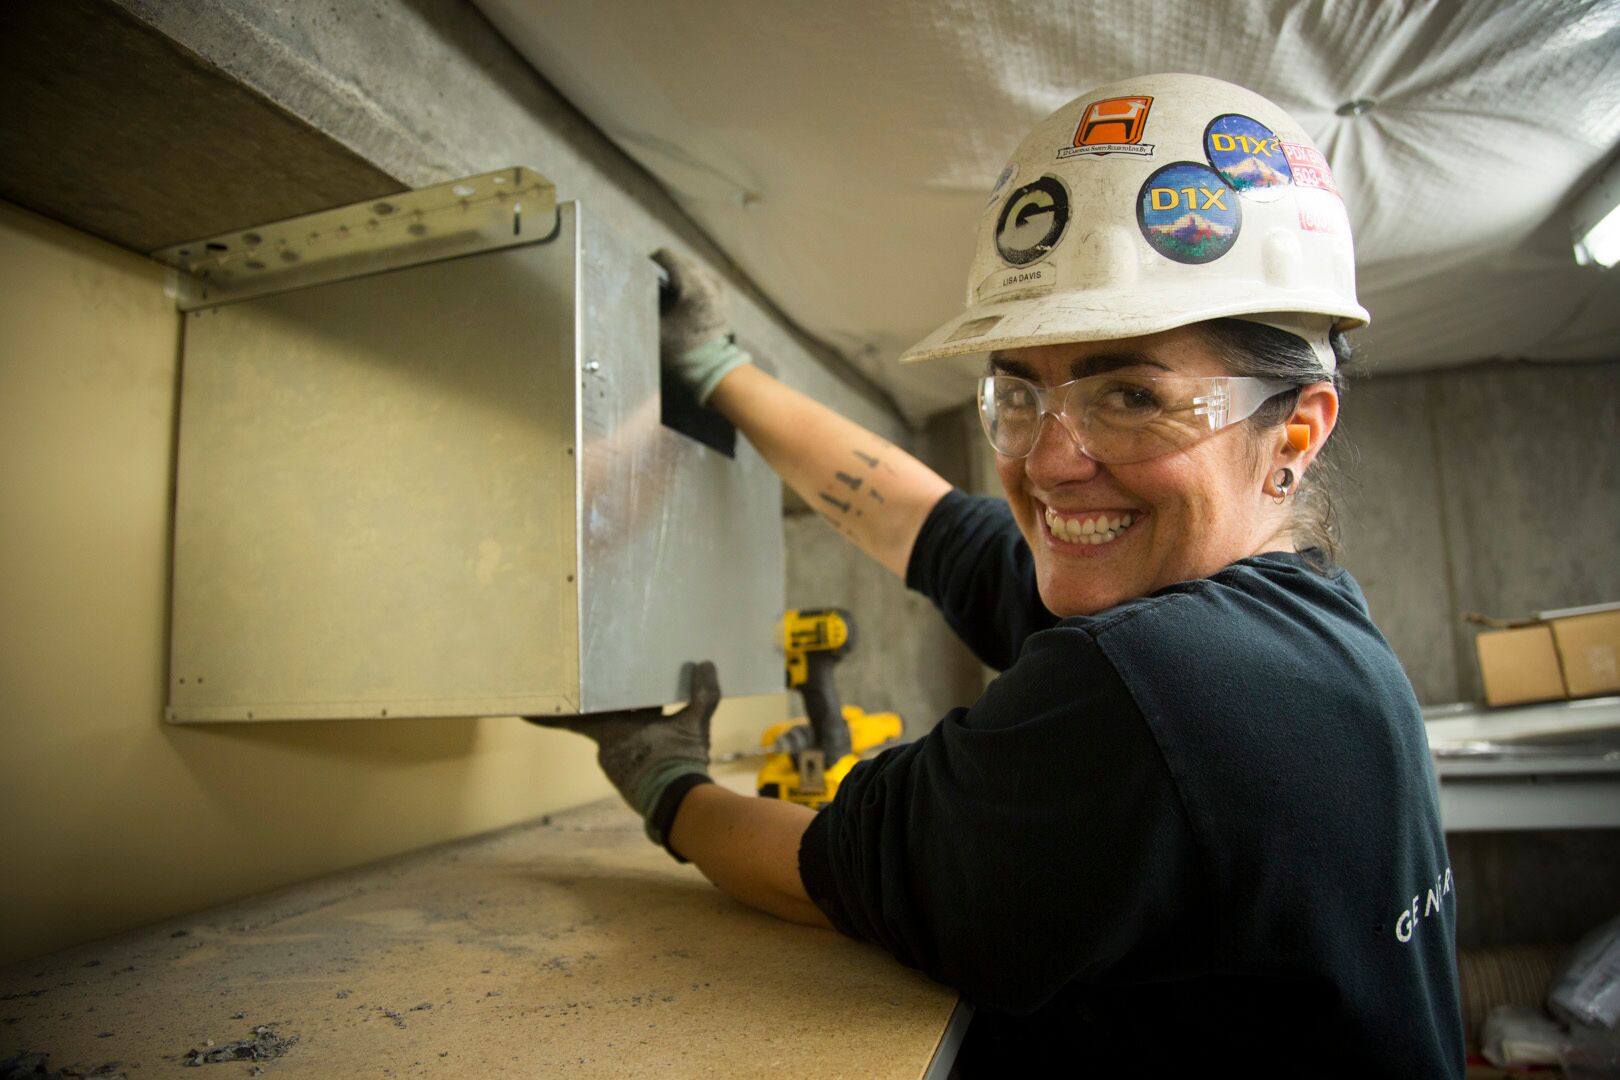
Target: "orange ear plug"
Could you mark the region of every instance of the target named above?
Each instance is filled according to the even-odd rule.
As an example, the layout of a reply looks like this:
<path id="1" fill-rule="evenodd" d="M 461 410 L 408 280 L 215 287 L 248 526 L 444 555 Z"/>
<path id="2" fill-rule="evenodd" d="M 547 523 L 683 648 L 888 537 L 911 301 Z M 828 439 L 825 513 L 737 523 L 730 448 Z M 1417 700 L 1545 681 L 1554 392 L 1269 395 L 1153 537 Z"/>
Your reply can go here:
<path id="1" fill-rule="evenodd" d="M 1311 441 L 1310 428 L 1305 424 L 1286 424 L 1287 439 L 1289 446 L 1296 451 L 1303 452 L 1309 449 Z"/>

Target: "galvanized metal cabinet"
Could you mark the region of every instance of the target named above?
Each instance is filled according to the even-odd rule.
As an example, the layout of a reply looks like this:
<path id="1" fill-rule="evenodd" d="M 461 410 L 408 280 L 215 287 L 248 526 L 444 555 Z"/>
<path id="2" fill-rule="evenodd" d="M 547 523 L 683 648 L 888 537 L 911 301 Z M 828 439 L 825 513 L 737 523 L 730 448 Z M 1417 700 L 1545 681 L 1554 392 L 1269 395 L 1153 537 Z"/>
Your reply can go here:
<path id="1" fill-rule="evenodd" d="M 715 659 L 727 694 L 778 691 L 783 683 L 777 635 L 784 588 L 779 482 L 741 439 L 733 460 L 660 423 L 655 265 L 574 204 L 560 205 L 552 235 L 449 258 L 422 247 L 422 262 L 214 303 L 196 294 L 185 317 L 175 535 L 169 719 L 195 721 L 579 713 L 682 701 L 685 662 Z"/>

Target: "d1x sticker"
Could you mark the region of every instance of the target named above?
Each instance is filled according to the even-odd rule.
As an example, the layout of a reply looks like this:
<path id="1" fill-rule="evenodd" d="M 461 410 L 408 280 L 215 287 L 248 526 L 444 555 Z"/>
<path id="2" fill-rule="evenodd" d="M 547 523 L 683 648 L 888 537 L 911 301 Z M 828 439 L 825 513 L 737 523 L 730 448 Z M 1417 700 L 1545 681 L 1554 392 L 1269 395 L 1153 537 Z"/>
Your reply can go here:
<path id="1" fill-rule="evenodd" d="M 1205 131 L 1205 151 L 1210 164 L 1239 194 L 1259 202 L 1270 202 L 1283 195 L 1293 182 L 1289 159 L 1279 138 L 1268 128 L 1251 118 L 1240 114 L 1224 114 L 1211 121 Z"/>
<path id="2" fill-rule="evenodd" d="M 1070 203 L 1066 189 L 1056 177 L 1046 175 L 1014 190 L 1009 196 L 1000 214 L 995 234 L 995 243 L 1000 256 L 1011 265 L 1022 266 L 1040 259 L 1054 248 L 1064 232 L 1070 216 Z"/>
<path id="3" fill-rule="evenodd" d="M 1241 231 L 1242 209 L 1236 194 L 1220 175 L 1207 166 L 1194 162 L 1176 162 L 1158 169 L 1142 184 L 1137 201 L 1137 216 L 1141 232 L 1151 247 L 1169 259 L 1188 264 L 1208 263 L 1224 255 L 1232 246 Z"/>

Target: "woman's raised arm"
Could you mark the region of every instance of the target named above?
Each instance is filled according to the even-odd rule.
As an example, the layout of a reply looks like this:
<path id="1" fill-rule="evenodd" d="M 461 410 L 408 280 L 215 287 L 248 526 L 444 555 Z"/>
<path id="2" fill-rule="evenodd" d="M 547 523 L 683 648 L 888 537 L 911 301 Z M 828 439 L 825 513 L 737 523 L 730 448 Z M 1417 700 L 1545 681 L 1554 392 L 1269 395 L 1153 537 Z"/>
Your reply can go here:
<path id="1" fill-rule="evenodd" d="M 860 549 L 903 578 L 914 543 L 930 510 L 950 489 L 950 484 L 919 460 L 871 432 L 777 380 L 750 363 L 733 368 L 715 387 L 707 403 L 730 420 L 792 489 Z"/>
<path id="2" fill-rule="evenodd" d="M 660 321 L 661 361 L 691 389 L 698 400 L 729 418 L 789 486 L 862 550 L 903 578 L 916 537 L 930 511 L 951 485 L 911 455 L 761 371 L 731 339 L 724 286 L 706 267 L 663 248 L 652 256 L 669 275 Z"/>

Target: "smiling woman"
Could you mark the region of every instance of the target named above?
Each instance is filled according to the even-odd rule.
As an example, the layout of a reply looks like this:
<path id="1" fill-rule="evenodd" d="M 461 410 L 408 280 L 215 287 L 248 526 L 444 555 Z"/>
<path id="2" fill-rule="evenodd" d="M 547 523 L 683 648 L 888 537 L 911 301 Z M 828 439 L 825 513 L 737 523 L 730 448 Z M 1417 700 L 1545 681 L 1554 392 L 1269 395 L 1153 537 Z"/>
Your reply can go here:
<path id="1" fill-rule="evenodd" d="M 1197 76 L 1129 79 L 1076 98 L 1026 137 L 982 217 L 967 308 L 907 354 L 912 361 L 975 353 L 988 361 L 977 399 L 1006 501 L 959 493 L 923 464 L 763 373 L 726 337 L 718 286 L 679 256 L 661 253 L 681 298 L 665 315 L 667 360 L 838 531 L 933 600 L 952 629 L 1001 676 L 921 738 L 854 767 L 822 813 L 737 795 L 705 781 L 706 711 L 695 704 L 667 721 L 595 726 L 604 765 L 647 819 L 649 835 L 747 904 L 874 942 L 978 1004 L 955 1076 L 1073 1074 L 1079 1048 L 1100 1073 L 1194 1074 L 1233 1061 L 1263 1075 L 1461 1077 L 1463 1064 L 1455 955 L 1455 894 L 1443 890 L 1420 927 L 1407 916 L 1415 894 L 1451 876 L 1416 697 L 1349 574 L 1337 567 L 1316 479 L 1337 422 L 1345 332 L 1367 321 L 1356 299 L 1348 224 L 1322 157 L 1287 113 L 1249 91 Z"/>
<path id="2" fill-rule="evenodd" d="M 996 352 L 980 385 L 979 410 L 1013 514 L 1033 554 L 1042 601 L 1058 615 L 1086 614 L 1178 581 L 1203 577 L 1242 558 L 1265 551 L 1307 549 L 1325 567 L 1333 545 L 1317 514 L 1285 506 L 1330 436 L 1337 416 L 1336 374 L 1323 371 L 1313 352 L 1302 344 L 1272 343 L 1280 363 L 1252 343 L 1293 336 L 1258 324 L 1223 319 L 1130 340 L 1052 345 Z M 1078 574 L 1065 560 L 1105 560 Z"/>
<path id="3" fill-rule="evenodd" d="M 1115 341 L 1039 346 L 996 354 L 996 369 L 1023 371 L 1029 388 L 1042 385 L 1064 392 L 1062 409 L 1017 418 L 1024 437 L 1014 442 L 998 423 L 993 391 L 981 392 L 981 415 L 997 453 L 997 470 L 1020 531 L 1033 554 L 1037 586 L 1045 607 L 1058 616 L 1087 615 L 1181 581 L 1201 579 L 1245 557 L 1294 548 L 1289 513 L 1272 499 L 1283 491 L 1268 477 L 1285 469 L 1302 476 L 1316 450 L 1296 450 L 1276 423 L 1267 446 L 1253 428 L 1233 429 L 1270 397 L 1296 391 L 1289 383 L 1234 377 L 1199 328 L 1186 327 L 1131 341 L 1134 348 L 1123 353 Z M 1314 448 L 1324 444 L 1337 416 L 1337 400 L 1331 384 L 1320 381 L 1297 393 L 1291 423 L 1308 428 Z M 1101 366 L 1110 373 L 1065 380 Z M 1005 453 L 997 435 L 1022 454 Z M 1150 407 L 1140 401 L 1154 393 Z"/>

